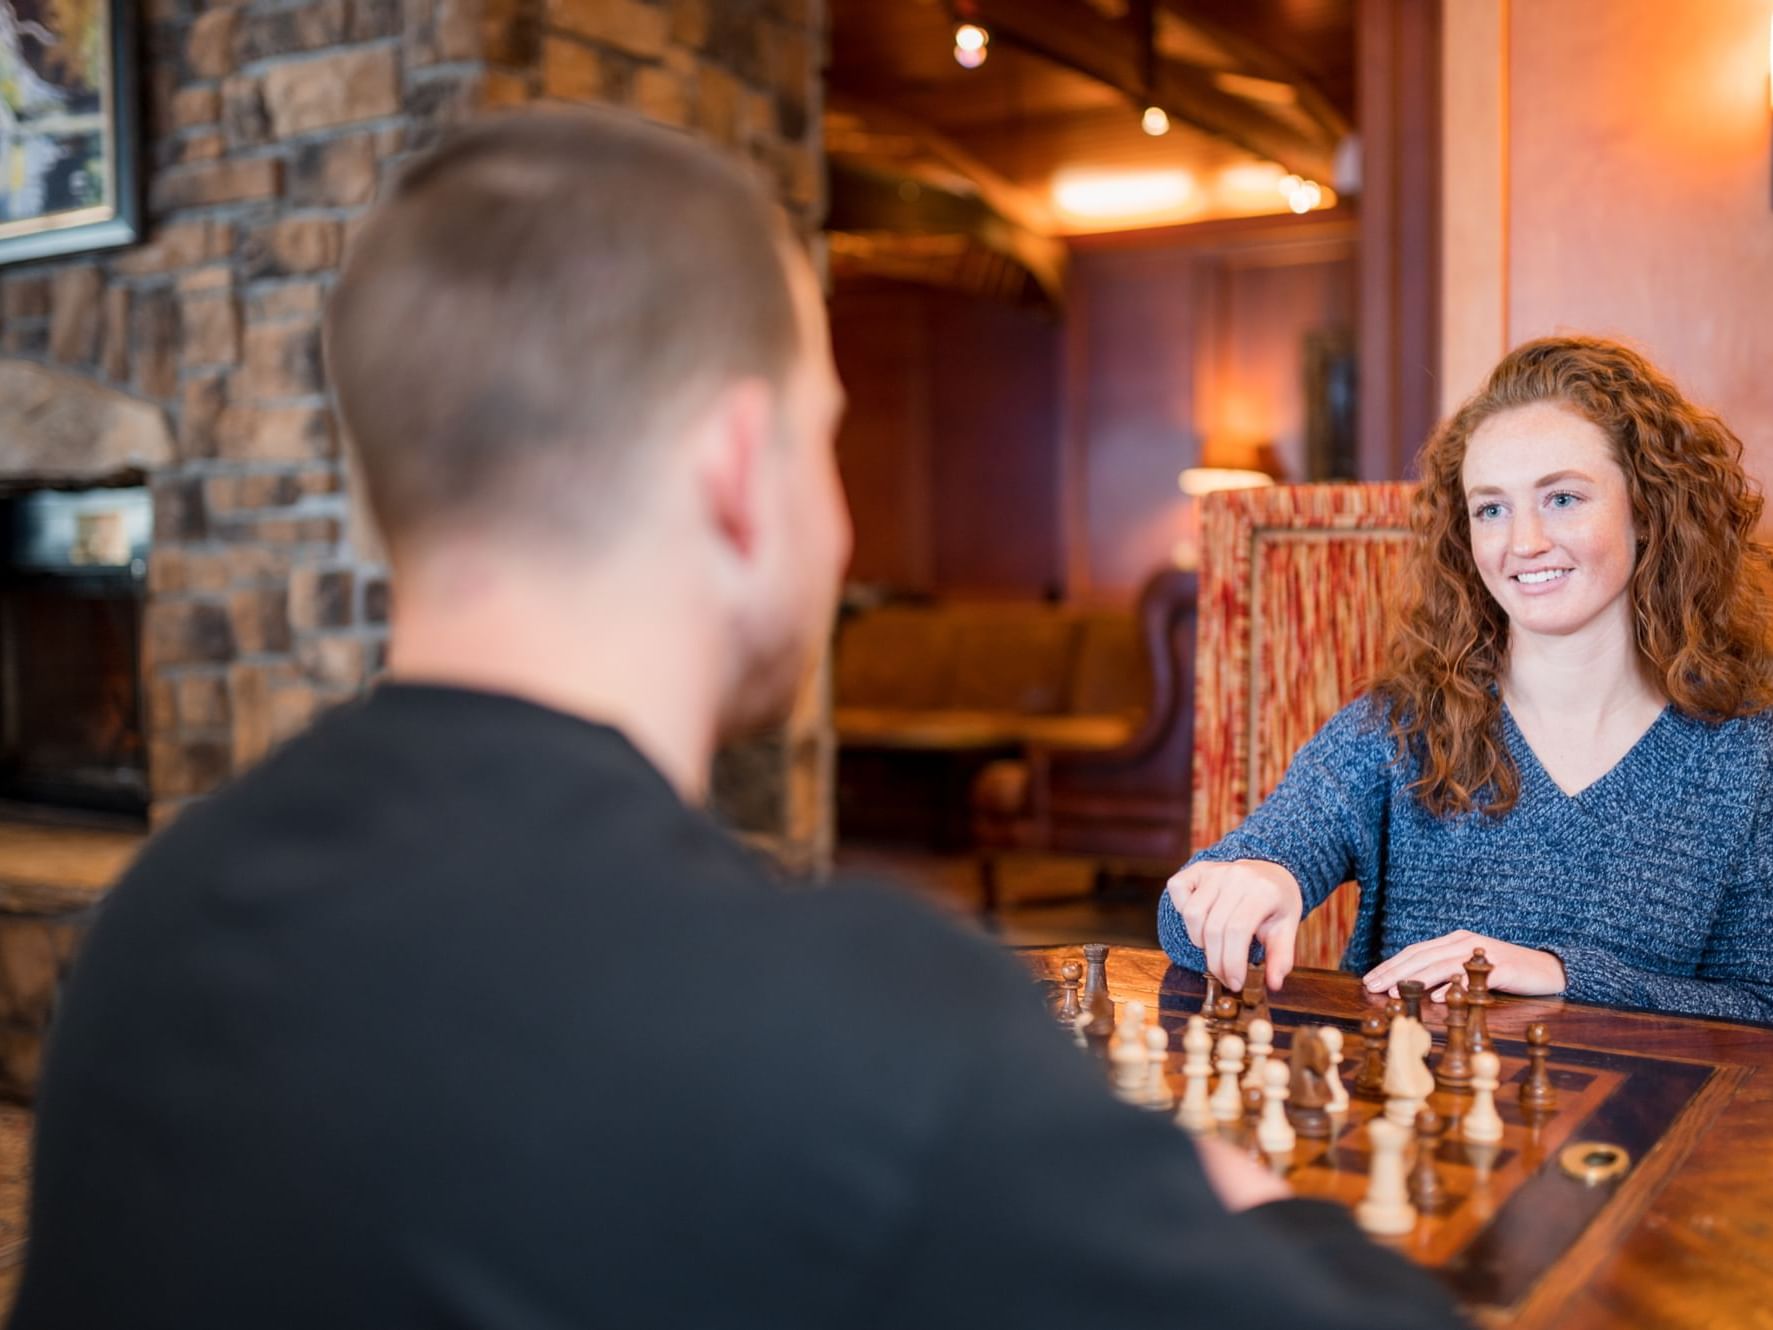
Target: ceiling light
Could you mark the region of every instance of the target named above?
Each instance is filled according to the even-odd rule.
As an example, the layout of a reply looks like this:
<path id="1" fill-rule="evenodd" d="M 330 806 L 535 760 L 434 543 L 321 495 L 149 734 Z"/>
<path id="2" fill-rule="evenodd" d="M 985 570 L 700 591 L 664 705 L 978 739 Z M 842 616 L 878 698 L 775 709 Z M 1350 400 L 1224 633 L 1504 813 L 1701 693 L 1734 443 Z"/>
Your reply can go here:
<path id="1" fill-rule="evenodd" d="M 983 64 L 987 58 L 990 33 L 980 25 L 966 23 L 958 26 L 955 33 L 954 59 L 964 68 L 973 69 Z"/>
<path id="2" fill-rule="evenodd" d="M 1055 178 L 1053 189 L 1058 208 L 1076 217 L 1096 219 L 1137 217 L 1168 212 L 1181 207 L 1189 201 L 1194 191 L 1192 176 L 1181 170 L 1127 173 L 1064 172 Z"/>
<path id="3" fill-rule="evenodd" d="M 1146 108 L 1142 117 L 1141 124 L 1144 132 L 1154 137 L 1165 135 L 1170 130 L 1170 119 L 1163 108 L 1154 105 Z"/>

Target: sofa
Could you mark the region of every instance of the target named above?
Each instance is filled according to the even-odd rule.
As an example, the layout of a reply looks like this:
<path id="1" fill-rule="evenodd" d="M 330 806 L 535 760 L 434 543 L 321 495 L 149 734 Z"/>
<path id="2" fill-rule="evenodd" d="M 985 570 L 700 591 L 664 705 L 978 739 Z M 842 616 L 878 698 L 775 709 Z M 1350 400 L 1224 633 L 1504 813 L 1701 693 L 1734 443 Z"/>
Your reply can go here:
<path id="1" fill-rule="evenodd" d="M 848 615 L 837 633 L 834 662 L 834 722 L 839 748 L 838 810 L 840 834 L 852 838 L 916 841 L 938 848 L 960 848 L 969 838 L 968 788 L 982 765 L 1038 746 L 1065 749 L 1112 749 L 1137 731 L 1148 702 L 1149 677 L 1133 617 L 1128 611 L 1038 602 L 952 601 L 886 604 Z"/>

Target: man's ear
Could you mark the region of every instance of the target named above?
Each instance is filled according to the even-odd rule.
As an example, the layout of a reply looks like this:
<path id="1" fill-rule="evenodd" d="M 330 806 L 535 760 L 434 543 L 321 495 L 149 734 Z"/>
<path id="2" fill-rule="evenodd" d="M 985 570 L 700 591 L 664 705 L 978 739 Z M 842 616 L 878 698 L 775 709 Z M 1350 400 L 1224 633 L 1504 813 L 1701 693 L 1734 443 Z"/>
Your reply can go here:
<path id="1" fill-rule="evenodd" d="M 757 544 L 765 453 L 772 435 L 773 400 L 768 385 L 760 379 L 743 379 L 722 388 L 710 410 L 698 471 L 704 505 L 713 527 L 741 558 L 748 558 Z"/>

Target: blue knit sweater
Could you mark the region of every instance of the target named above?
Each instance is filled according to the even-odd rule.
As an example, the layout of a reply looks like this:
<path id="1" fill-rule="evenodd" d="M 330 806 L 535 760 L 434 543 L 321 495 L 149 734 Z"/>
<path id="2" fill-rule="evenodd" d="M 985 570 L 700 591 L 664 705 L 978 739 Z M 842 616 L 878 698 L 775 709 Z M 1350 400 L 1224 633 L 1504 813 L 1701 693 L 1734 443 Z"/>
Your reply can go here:
<path id="1" fill-rule="evenodd" d="M 1559 955 L 1566 969 L 1569 999 L 1773 1023 L 1773 717 L 1761 715 L 1711 725 L 1667 708 L 1614 768 L 1575 797 L 1562 792 L 1541 766 L 1505 707 L 1501 724 L 1522 781 L 1518 805 L 1500 819 L 1476 813 L 1437 819 L 1409 793 L 1416 764 L 1398 762 L 1380 707 L 1364 697 L 1340 711 L 1297 755 L 1279 787 L 1243 824 L 1193 860 L 1259 859 L 1282 865 L 1300 882 L 1307 912 L 1349 878 L 1361 883 L 1360 908 L 1341 967 L 1362 973 L 1406 946 L 1463 928 Z M 1159 908 L 1159 939 L 1175 963 L 1199 970 L 1204 962 L 1166 892 Z"/>

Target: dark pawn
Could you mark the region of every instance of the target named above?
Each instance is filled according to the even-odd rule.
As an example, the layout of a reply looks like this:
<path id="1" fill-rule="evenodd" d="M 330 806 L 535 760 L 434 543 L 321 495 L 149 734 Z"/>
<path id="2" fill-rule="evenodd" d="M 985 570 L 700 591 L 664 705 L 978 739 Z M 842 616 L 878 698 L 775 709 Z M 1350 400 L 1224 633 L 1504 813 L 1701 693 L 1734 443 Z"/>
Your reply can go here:
<path id="1" fill-rule="evenodd" d="M 1419 1022 L 1422 1018 L 1421 1008 L 1425 990 L 1424 982 L 1417 980 L 1407 980 L 1399 983 L 1398 987 L 1405 1014 Z"/>
<path id="2" fill-rule="evenodd" d="M 1061 1027 L 1067 1030 L 1074 1029 L 1076 1018 L 1081 1014 L 1082 1008 L 1079 998 L 1079 988 L 1083 971 L 1077 962 L 1069 962 L 1060 967 L 1063 997 L 1056 1014 L 1056 1020 Z"/>
<path id="3" fill-rule="evenodd" d="M 1495 966 L 1487 960 L 1483 948 L 1477 948 L 1464 966 L 1468 978 L 1467 995 L 1470 1006 L 1470 1023 L 1469 1052 L 1473 1055 L 1483 1051 L 1496 1052 L 1496 1048 L 1487 1026 L 1487 1010 L 1495 1001 L 1488 988 L 1489 975 Z"/>
<path id="4" fill-rule="evenodd" d="M 1558 1104 L 1558 1092 L 1550 1077 L 1547 1062 L 1550 1051 L 1550 1035 L 1544 1023 L 1532 1023 L 1527 1030 L 1527 1055 L 1529 1062 L 1528 1075 L 1520 1086 L 1519 1097 L 1523 1110 L 1530 1115 L 1547 1115 L 1556 1111 Z"/>
<path id="5" fill-rule="evenodd" d="M 1409 1180 L 1412 1201 L 1418 1210 L 1424 1214 L 1432 1213 L 1441 1203 L 1445 1194 L 1434 1162 L 1437 1140 L 1444 1124 L 1433 1109 L 1425 1107 L 1418 1112 L 1416 1119 L 1417 1155 Z"/>
<path id="6" fill-rule="evenodd" d="M 1450 983 L 1447 995 L 1447 1026 L 1444 1050 L 1435 1068 L 1435 1079 L 1438 1088 L 1455 1093 L 1470 1092 L 1472 1079 L 1471 1052 L 1469 1044 L 1469 1004 L 1464 988 L 1456 981 Z"/>
<path id="7" fill-rule="evenodd" d="M 1215 1003 L 1214 1026 L 1218 1034 L 1241 1033 L 1239 1016 L 1240 1004 L 1238 997 L 1231 994 L 1222 993 Z"/>
<path id="8" fill-rule="evenodd" d="M 1327 1139 L 1331 1131 L 1331 1122 L 1326 1107 L 1329 1101 L 1328 1071 L 1329 1065 L 1328 1053 L 1317 1030 L 1305 1026 L 1295 1032 L 1290 1049 L 1290 1077 L 1289 1096 L 1286 1107 L 1289 1119 L 1300 1136 L 1310 1139 Z"/>
<path id="9" fill-rule="evenodd" d="M 1365 1099 L 1384 1101 L 1386 1097 L 1384 1090 L 1385 1058 L 1391 1018 L 1385 1011 L 1374 1009 L 1368 1011 L 1361 1021 L 1361 1031 L 1364 1047 L 1361 1064 L 1350 1093 Z"/>
<path id="10" fill-rule="evenodd" d="M 1259 1119 L 1265 1104 L 1264 1087 L 1258 1084 L 1253 1084 L 1242 1087 L 1242 1100 L 1245 1117 L 1253 1123 Z"/>
<path id="11" fill-rule="evenodd" d="M 1205 993 L 1200 1011 L 1217 1034 L 1216 1003 L 1222 991 L 1221 982 L 1216 975 L 1208 972 L 1204 975 Z"/>

